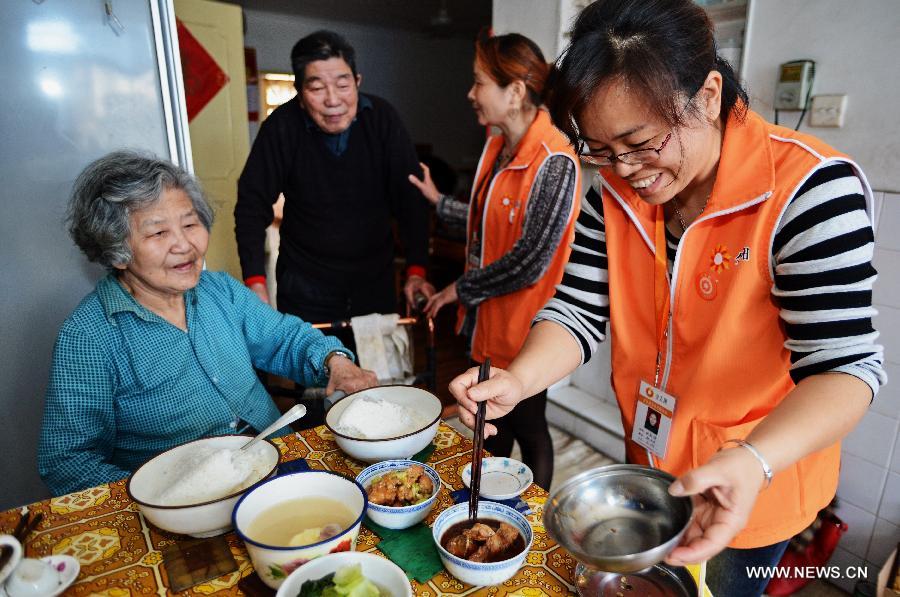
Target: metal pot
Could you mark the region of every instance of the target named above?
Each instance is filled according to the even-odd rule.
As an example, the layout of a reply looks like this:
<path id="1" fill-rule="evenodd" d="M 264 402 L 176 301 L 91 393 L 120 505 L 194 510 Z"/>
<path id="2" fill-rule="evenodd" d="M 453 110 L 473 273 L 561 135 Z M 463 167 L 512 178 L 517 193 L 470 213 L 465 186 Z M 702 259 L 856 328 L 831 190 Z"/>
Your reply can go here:
<path id="1" fill-rule="evenodd" d="M 671 567 L 663 564 L 659 564 L 643 571 L 631 574 L 612 573 L 593 570 L 580 564 L 576 571 L 576 587 L 580 596 L 589 597 L 695 597 L 698 593 L 697 584 L 687 569 L 683 567 Z"/>

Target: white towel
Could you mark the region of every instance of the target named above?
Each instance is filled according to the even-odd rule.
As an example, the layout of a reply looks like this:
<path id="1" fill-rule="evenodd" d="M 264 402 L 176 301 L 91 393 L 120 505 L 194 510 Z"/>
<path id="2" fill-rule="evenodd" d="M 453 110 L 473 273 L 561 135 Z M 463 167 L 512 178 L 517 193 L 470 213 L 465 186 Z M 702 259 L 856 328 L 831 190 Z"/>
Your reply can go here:
<path id="1" fill-rule="evenodd" d="M 412 367 L 409 335 L 405 326 L 398 325 L 399 315 L 395 314 L 385 315 L 376 313 L 352 318 L 351 322 L 360 366 L 375 372 L 381 383 L 402 380 L 412 374 Z"/>

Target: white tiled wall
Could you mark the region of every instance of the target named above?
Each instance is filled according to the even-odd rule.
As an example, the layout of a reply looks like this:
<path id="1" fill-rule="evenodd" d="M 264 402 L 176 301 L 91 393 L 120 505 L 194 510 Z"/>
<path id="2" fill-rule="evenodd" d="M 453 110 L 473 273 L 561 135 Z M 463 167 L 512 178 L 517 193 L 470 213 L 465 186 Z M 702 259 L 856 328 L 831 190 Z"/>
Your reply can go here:
<path id="1" fill-rule="evenodd" d="M 610 342 L 608 337 L 598 348 L 597 352 L 589 362 L 572 373 L 572 385 L 577 387 L 602 400 L 611 404 L 616 404 L 615 396 L 611 387 L 610 378 L 611 371 L 610 364 Z"/>
<path id="2" fill-rule="evenodd" d="M 877 192 L 875 197 L 876 239 L 875 266 L 879 273 L 873 300 L 879 312 L 874 325 L 881 333 L 880 342 L 884 346 L 887 374 L 893 382 L 881 389 L 870 410 L 857 427 L 844 441 L 842 466 L 838 491 L 839 503 L 838 515 L 849 525 L 830 564 L 843 567 L 868 566 L 870 580 L 874 580 L 879 570 L 900 540 L 900 194 Z M 571 384 L 581 392 L 577 406 L 565 404 L 569 395 L 561 396 L 560 404 L 572 410 L 559 412 L 562 421 L 568 422 L 569 432 L 597 435 L 597 429 L 583 420 L 610 415 L 604 403 L 615 403 L 609 383 L 609 342 L 604 342 L 600 353 L 571 376 Z M 833 581 L 850 593 L 857 579 L 847 578 Z M 600 445 L 591 436 L 591 444 Z"/>
<path id="3" fill-rule="evenodd" d="M 900 440 L 897 435 L 900 424 L 900 233 L 900 193 L 876 193 L 876 241 L 875 266 L 879 273 L 873 299 L 879 313 L 874 322 L 881 334 L 880 341 L 885 350 L 886 368 L 891 383 L 881 389 L 870 411 L 843 443 L 843 459 L 838 495 L 840 504 L 838 514 L 850 527 L 840 544 L 840 550 L 831 561 L 833 565 L 868 565 L 871 580 L 900 541 Z M 855 580 L 845 579 L 836 582 L 847 590 L 851 590 Z"/>

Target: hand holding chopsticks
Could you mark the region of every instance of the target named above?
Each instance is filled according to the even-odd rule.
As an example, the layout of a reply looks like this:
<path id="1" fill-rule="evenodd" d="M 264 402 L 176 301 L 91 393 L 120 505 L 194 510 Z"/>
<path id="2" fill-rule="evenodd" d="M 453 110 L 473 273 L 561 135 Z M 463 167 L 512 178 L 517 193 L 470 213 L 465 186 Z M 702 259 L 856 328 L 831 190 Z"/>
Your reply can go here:
<path id="1" fill-rule="evenodd" d="M 460 422 L 474 430 L 478 404 L 485 401 L 486 419 L 490 420 L 502 417 L 512 411 L 517 404 L 526 398 L 522 382 L 512 372 L 499 368 L 492 368 L 489 380 L 480 381 L 478 368 L 471 368 L 455 378 L 448 387 L 457 402 Z M 488 422 L 485 426 L 488 436 L 497 434 L 497 428 Z"/>
<path id="2" fill-rule="evenodd" d="M 477 408 L 474 431 L 469 504 L 469 519 L 474 521 L 477 517 L 481 475 L 481 468 L 483 456 L 484 435 L 486 404 L 483 400 L 477 404 Z M 480 367 L 478 381 L 480 383 L 489 379 L 490 375 L 490 358 L 488 357 Z"/>

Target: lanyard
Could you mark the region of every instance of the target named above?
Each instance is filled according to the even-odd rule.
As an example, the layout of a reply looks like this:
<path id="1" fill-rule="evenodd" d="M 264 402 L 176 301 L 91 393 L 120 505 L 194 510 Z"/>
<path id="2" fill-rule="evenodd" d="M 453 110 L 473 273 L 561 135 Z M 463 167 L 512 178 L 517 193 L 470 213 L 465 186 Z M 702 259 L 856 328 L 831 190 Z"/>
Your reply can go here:
<path id="1" fill-rule="evenodd" d="M 655 229 L 655 251 L 654 284 L 655 311 L 657 319 L 657 350 L 654 386 L 658 387 L 660 374 L 661 357 L 665 346 L 667 335 L 668 321 L 671 315 L 670 292 L 670 285 L 667 264 L 667 247 L 665 235 L 665 220 L 664 209 L 661 204 L 656 210 Z"/>
<path id="2" fill-rule="evenodd" d="M 484 209 L 486 205 L 486 195 L 483 199 L 481 194 L 485 193 L 487 184 L 493 177 L 493 172 L 486 172 L 478 184 L 472 197 L 473 205 L 473 217 L 470 228 L 469 242 L 470 246 L 478 239 L 484 213 Z"/>
<path id="3" fill-rule="evenodd" d="M 500 156 L 499 153 L 490 170 L 486 172 L 479 182 L 472 197 L 472 201 L 474 201 L 473 210 L 474 217 L 470 227 L 469 241 L 470 245 L 479 239 L 481 226 L 487 201 L 487 195 L 489 190 L 489 184 L 505 166 L 500 164 Z M 511 158 L 506 160 L 507 165 Z"/>

